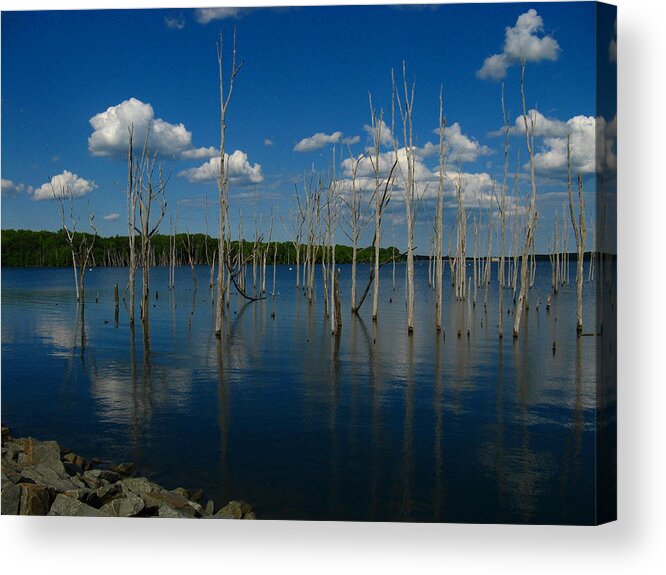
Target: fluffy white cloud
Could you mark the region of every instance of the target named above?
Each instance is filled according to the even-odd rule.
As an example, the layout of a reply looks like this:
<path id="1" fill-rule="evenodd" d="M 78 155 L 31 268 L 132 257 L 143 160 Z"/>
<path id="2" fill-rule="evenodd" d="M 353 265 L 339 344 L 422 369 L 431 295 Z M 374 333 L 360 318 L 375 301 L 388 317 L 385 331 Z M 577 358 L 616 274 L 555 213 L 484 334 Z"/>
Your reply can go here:
<path id="1" fill-rule="evenodd" d="M 1 192 L 3 196 L 14 197 L 24 193 L 32 194 L 33 190 L 31 186 L 27 186 L 22 183 L 15 184 L 12 180 L 1 178 Z"/>
<path id="2" fill-rule="evenodd" d="M 208 147 L 194 148 L 192 149 L 183 151 L 180 156 L 184 159 L 205 159 L 214 157 L 219 155 L 219 150 L 212 146 Z"/>
<path id="3" fill-rule="evenodd" d="M 531 130 L 531 122 L 534 121 L 534 137 L 565 137 L 568 132 L 569 128 L 567 123 L 557 119 L 551 119 L 547 118 L 537 110 L 532 109 L 527 112 L 528 130 Z M 519 134 L 524 136 L 525 132 L 525 122 L 522 114 L 515 117 L 514 125 L 510 127 L 510 134 Z M 498 129 L 493 135 L 504 135 L 504 129 Z"/>
<path id="4" fill-rule="evenodd" d="M 242 12 L 242 8 L 226 7 L 220 7 L 218 8 L 202 8 L 194 10 L 194 17 L 196 21 L 202 24 L 207 24 L 212 21 L 217 20 L 221 20 L 231 18 L 238 18 Z"/>
<path id="5" fill-rule="evenodd" d="M 566 124 L 567 131 L 570 139 L 572 175 L 595 173 L 597 164 L 596 151 L 596 144 L 597 122 L 593 116 L 581 116 L 572 117 Z M 544 150 L 535 154 L 534 160 L 536 170 L 545 172 L 562 171 L 567 169 L 567 137 L 565 132 L 565 136 L 555 137 L 548 137 L 544 139 Z"/>
<path id="6" fill-rule="evenodd" d="M 116 221 L 120 218 L 120 214 L 118 213 L 110 213 L 104 216 L 103 215 L 103 220 L 108 221 Z"/>
<path id="7" fill-rule="evenodd" d="M 381 131 L 380 146 L 392 146 L 394 143 L 394 139 L 392 131 L 390 125 L 389 127 L 383 119 L 378 122 L 378 125 L 381 125 Z M 368 125 L 364 125 L 363 130 L 368 134 L 370 138 L 374 141 L 374 136 L 372 126 Z"/>
<path id="8" fill-rule="evenodd" d="M 444 133 L 445 137 L 445 146 L 448 151 L 448 160 L 456 164 L 476 161 L 479 156 L 489 155 L 492 151 L 487 146 L 478 144 L 478 141 L 462 133 L 459 123 L 455 122 L 451 126 L 447 126 Z M 439 154 L 439 143 L 434 144 L 428 141 L 421 151 L 422 155 L 427 156 Z M 433 131 L 439 135 L 439 128 Z"/>
<path id="9" fill-rule="evenodd" d="M 89 121 L 94 131 L 88 139 L 88 148 L 93 156 L 112 156 L 121 157 L 127 154 L 129 139 L 129 127 L 133 126 L 135 147 L 140 150 L 143 145 L 149 126 L 148 142 L 150 149 L 162 156 L 193 158 L 210 157 L 205 155 L 197 155 L 197 150 L 192 148 L 192 135 L 182 123 L 173 124 L 156 117 L 152 105 L 141 101 L 135 98 L 131 98 L 121 103 L 93 116 Z M 202 148 L 198 150 L 210 150 L 210 148 Z"/>
<path id="10" fill-rule="evenodd" d="M 294 146 L 293 150 L 299 152 L 308 152 L 320 149 L 330 144 L 336 144 L 340 143 L 346 145 L 352 145 L 357 143 L 361 140 L 359 136 L 345 138 L 341 131 L 336 131 L 331 134 L 317 133 L 312 136 L 303 139 Z"/>
<path id="11" fill-rule="evenodd" d="M 515 26 L 505 28 L 505 38 L 502 52 L 486 58 L 481 69 L 477 71 L 478 78 L 498 80 L 504 78 L 509 67 L 520 61 L 521 57 L 530 62 L 538 62 L 544 60 L 557 60 L 560 48 L 556 40 L 548 35 L 543 35 L 543 20 L 533 8 L 518 17 Z"/>
<path id="12" fill-rule="evenodd" d="M 444 193 L 450 200 L 455 194 L 455 184 L 461 176 L 463 201 L 467 206 L 477 206 L 479 201 L 487 202 L 494 182 L 488 173 L 462 173 L 450 170 L 444 173 Z M 414 160 L 414 176 L 418 189 L 419 196 L 425 199 L 432 199 L 436 197 L 439 183 L 439 170 L 438 166 L 431 169 L 423 162 L 423 156 L 416 153 Z M 375 181 L 375 175 L 372 161 L 367 155 L 359 158 L 356 172 L 356 184 L 359 189 L 366 191 L 374 191 Z M 405 185 L 404 181 L 407 173 L 407 148 L 400 148 L 398 152 L 398 165 L 393 174 L 395 179 L 393 194 L 395 198 L 404 198 Z M 379 161 L 379 170 L 382 178 L 387 178 L 395 161 L 395 151 L 388 151 L 380 154 Z M 344 190 L 349 189 L 355 160 L 347 158 L 341 162 L 341 179 L 340 184 Z"/>
<path id="13" fill-rule="evenodd" d="M 37 201 L 55 199 L 60 196 L 66 196 L 70 194 L 73 198 L 82 197 L 98 187 L 93 181 L 86 180 L 71 172 L 65 170 L 63 173 L 52 177 L 50 181 L 46 183 L 34 190 L 33 199 Z"/>
<path id="14" fill-rule="evenodd" d="M 225 153 L 225 162 L 227 166 L 229 178 L 229 183 L 233 185 L 245 185 L 253 183 L 259 183 L 263 181 L 262 169 L 260 164 L 250 164 L 246 153 L 236 149 L 231 155 Z M 187 178 L 191 182 L 195 183 L 215 181 L 219 175 L 220 171 L 220 157 L 213 157 L 207 162 L 196 168 L 192 168 L 181 171 L 178 176 Z"/>

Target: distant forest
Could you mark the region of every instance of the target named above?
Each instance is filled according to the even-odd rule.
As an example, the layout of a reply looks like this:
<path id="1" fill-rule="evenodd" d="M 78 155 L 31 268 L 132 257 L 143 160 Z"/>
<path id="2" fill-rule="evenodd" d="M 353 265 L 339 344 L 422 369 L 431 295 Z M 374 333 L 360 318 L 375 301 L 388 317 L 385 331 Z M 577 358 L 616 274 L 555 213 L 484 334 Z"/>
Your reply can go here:
<path id="1" fill-rule="evenodd" d="M 65 231 L 1 230 L 1 262 L 3 267 L 63 267 L 72 265 L 72 257 Z M 189 238 L 185 233 L 176 235 L 176 265 L 189 265 L 191 255 L 194 265 L 207 263 L 206 250 L 210 262 L 217 249 L 217 239 L 203 234 L 190 234 Z M 128 237 L 124 236 L 102 237 L 98 236 L 95 241 L 91 262 L 91 266 L 127 266 L 129 259 Z M 276 262 L 292 264 L 296 262 L 296 252 L 293 242 L 257 242 L 243 239 L 242 246 L 244 259 L 251 256 L 254 249 L 261 255 L 267 251 L 267 262 L 272 263 L 276 243 L 277 247 Z M 156 235 L 151 239 L 152 255 L 152 265 L 169 265 L 170 235 Z M 352 263 L 352 246 L 336 245 L 336 263 Z M 399 254 L 398 248 L 389 247 L 380 249 L 380 261 L 386 261 Z M 358 251 L 358 262 L 372 262 L 372 247 L 366 247 Z M 239 241 L 231 241 L 232 258 L 236 255 L 240 247 Z M 304 249 L 301 249 L 301 264 L 304 257 Z M 91 240 L 92 234 L 85 234 Z M 141 238 L 137 237 L 137 247 Z"/>

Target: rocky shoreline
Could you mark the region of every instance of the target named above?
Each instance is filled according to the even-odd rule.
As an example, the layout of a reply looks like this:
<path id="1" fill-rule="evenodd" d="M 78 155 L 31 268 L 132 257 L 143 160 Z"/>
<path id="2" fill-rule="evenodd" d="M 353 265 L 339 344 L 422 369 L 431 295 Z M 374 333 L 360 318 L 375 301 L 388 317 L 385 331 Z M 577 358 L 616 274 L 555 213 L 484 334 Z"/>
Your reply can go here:
<path id="1" fill-rule="evenodd" d="M 88 461 L 54 441 L 42 441 L 31 438 L 13 438 L 8 428 L 2 425 L 1 486 L 2 515 L 20 515 L 106 517 L 149 517 L 235 519 L 257 519 L 251 505 L 242 501 L 232 501 L 217 510 L 212 500 L 206 500 L 203 491 L 180 488 L 168 490 L 144 477 L 135 477 L 136 467 L 133 463 L 106 465 L 97 460 Z"/>

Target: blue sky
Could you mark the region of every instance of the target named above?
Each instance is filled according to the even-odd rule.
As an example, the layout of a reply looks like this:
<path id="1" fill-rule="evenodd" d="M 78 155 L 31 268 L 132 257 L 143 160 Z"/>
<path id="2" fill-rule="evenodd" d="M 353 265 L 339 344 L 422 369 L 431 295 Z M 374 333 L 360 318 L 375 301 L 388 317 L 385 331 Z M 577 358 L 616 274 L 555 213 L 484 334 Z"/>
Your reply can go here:
<path id="1" fill-rule="evenodd" d="M 513 121 L 520 113 L 520 71 L 514 54 L 519 47 L 529 54 L 526 73 L 527 107 L 538 110 L 537 158 L 539 191 L 538 251 L 546 251 L 555 210 L 564 206 L 566 185 L 562 148 L 568 130 L 572 134 L 574 170 L 585 175 L 588 221 L 594 217 L 595 20 L 593 3 L 520 3 L 512 4 L 449 5 L 403 8 L 395 6 L 329 7 L 204 11 L 190 9 L 93 11 L 4 12 L 2 18 L 2 228 L 59 229 L 57 204 L 50 198 L 50 181 L 70 183 L 78 211 L 94 210 L 101 235 L 126 234 L 125 135 L 130 117 L 137 127 L 153 120 L 151 140 L 172 176 L 167 192 L 170 212 L 178 206 L 180 229 L 204 231 L 203 202 L 208 196 L 212 234 L 215 230 L 216 185 L 206 164 L 219 145 L 219 108 L 215 43 L 220 31 L 229 50 L 233 28 L 237 27 L 239 56 L 244 60 L 228 114 L 227 153 L 231 154 L 230 216 L 234 225 L 242 208 L 247 236 L 253 234 L 255 213 L 266 235 L 272 205 L 286 219 L 293 205 L 294 187 L 311 166 L 324 171 L 331 157 L 332 142 L 359 155 L 368 144 L 368 92 L 390 118 L 391 72 L 406 62 L 409 79 L 415 79 L 414 129 L 424 175 L 416 241 L 420 253 L 427 253 L 434 211 L 432 176 L 438 157 L 427 152 L 429 144 L 437 144 L 439 86 L 443 85 L 450 149 L 449 168 L 452 175 L 462 171 L 469 206 L 489 197 L 493 180 L 502 180 L 503 139 L 492 134 L 502 126 L 500 99 L 501 81 L 505 83 L 506 102 Z M 387 217 L 384 243 L 404 244 L 404 209 L 397 189 Z M 511 139 L 510 168 L 528 161 L 523 136 L 517 128 Z M 451 223 L 456 212 L 449 206 L 444 216 Z M 607 118 L 609 132 L 614 130 L 613 118 Z M 337 240 L 347 242 L 341 229 Z M 528 183 L 519 179 L 524 194 Z M 277 238 L 288 239 L 281 228 Z M 345 178 L 344 163 L 337 170 Z"/>

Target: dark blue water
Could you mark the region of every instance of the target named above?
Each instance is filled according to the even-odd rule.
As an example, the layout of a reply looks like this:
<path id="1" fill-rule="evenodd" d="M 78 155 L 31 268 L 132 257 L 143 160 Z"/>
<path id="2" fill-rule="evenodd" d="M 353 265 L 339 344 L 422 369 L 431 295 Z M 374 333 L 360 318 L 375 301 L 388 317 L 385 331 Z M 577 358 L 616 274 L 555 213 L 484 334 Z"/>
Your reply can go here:
<path id="1" fill-rule="evenodd" d="M 343 324 L 340 338 L 334 338 L 324 312 L 320 270 L 315 303 L 311 305 L 295 285 L 295 269 L 278 265 L 276 297 L 250 304 L 232 295 L 221 342 L 214 337 L 214 316 L 206 269 L 198 268 L 199 290 L 193 290 L 190 269 L 178 269 L 174 292 L 167 290 L 168 270 L 153 268 L 149 330 L 140 323 L 130 331 L 127 310 L 121 301 L 117 324 L 114 315 L 113 285 L 126 286 L 127 270 L 97 268 L 89 272 L 83 318 L 75 300 L 72 272 L 68 269 L 2 269 L 2 420 L 16 434 L 56 440 L 88 458 L 137 462 L 141 473 L 168 487 L 200 487 L 218 503 L 239 497 L 253 503 L 260 518 L 399 521 L 594 523 L 596 337 L 575 337 L 575 285 L 563 287 L 548 314 L 544 304 L 550 285 L 550 265 L 541 261 L 518 342 L 511 338 L 512 315 L 506 315 L 504 340 L 498 340 L 496 279 L 484 305 L 485 290 L 479 288 L 467 338 L 467 303 L 455 302 L 445 270 L 444 334 L 435 335 L 434 293 L 427 285 L 427 262 L 417 266 L 415 332 L 407 336 L 403 265 L 396 266 L 396 287 L 393 291 L 391 265 L 381 269 L 379 322 L 371 322 L 371 295 L 356 318 L 349 313 L 350 267 L 341 265 Z M 595 284 L 585 283 L 585 330 L 594 331 Z M 369 269 L 360 265 L 359 284 L 364 287 Z M 539 288 L 543 299 L 539 312 L 534 308 Z M 272 270 L 269 265 L 267 284 L 271 290 Z"/>

